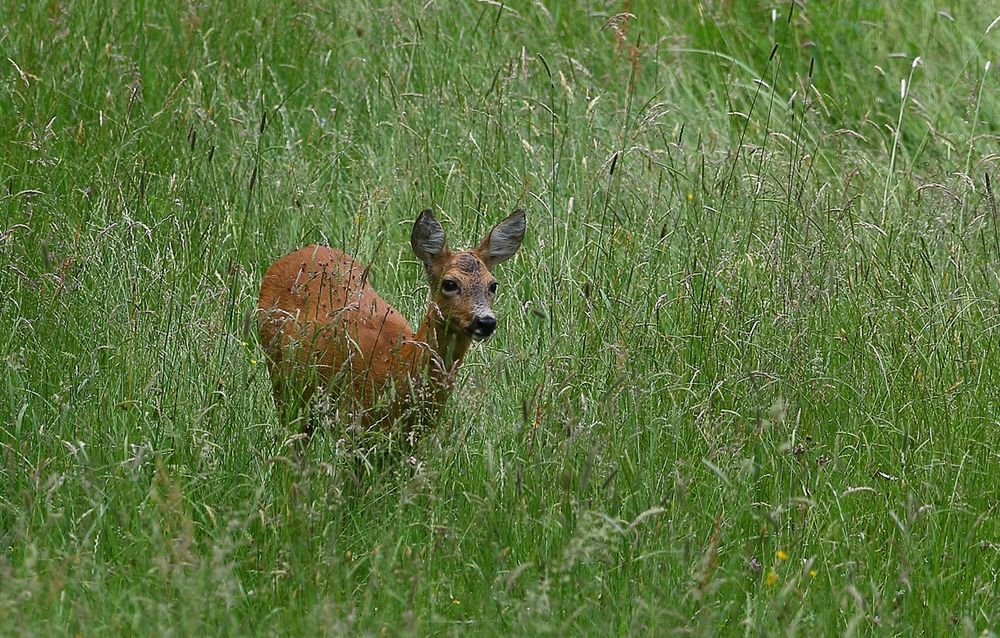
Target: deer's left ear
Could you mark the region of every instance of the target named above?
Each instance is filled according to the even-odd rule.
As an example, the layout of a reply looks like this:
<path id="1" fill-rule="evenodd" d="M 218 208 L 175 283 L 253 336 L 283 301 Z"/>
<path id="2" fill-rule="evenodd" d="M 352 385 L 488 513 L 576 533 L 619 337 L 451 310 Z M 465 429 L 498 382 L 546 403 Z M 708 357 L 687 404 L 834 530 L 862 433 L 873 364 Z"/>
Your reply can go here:
<path id="1" fill-rule="evenodd" d="M 509 217 L 495 226 L 485 237 L 475 251 L 490 269 L 513 256 L 519 248 L 524 237 L 526 226 L 526 215 L 524 209 L 516 209 Z"/>

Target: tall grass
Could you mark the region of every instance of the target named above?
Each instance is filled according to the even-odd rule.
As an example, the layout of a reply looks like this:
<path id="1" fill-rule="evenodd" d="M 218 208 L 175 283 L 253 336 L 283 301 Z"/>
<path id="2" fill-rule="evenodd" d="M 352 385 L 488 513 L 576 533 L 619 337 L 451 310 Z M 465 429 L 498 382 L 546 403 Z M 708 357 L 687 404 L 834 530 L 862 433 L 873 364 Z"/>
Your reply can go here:
<path id="1" fill-rule="evenodd" d="M 997 121 L 995 8 L 986 3 L 736 2 L 463 3 L 75 3 L 5 3 L 0 36 L 0 432 L 0 635 L 474 634 L 980 634 L 997 631 L 1000 558 L 999 474 Z M 427 295 L 406 238 L 418 209 L 438 210 L 454 243 L 467 245 L 516 205 L 529 210 L 529 236 L 520 255 L 500 268 L 499 334 L 469 357 L 443 423 L 421 443 L 415 468 L 390 469 L 357 487 L 344 471 L 336 428 L 315 438 L 301 463 L 288 449 L 247 315 L 268 262 L 309 241 L 330 242 L 370 264 L 376 288 L 415 321 Z"/>

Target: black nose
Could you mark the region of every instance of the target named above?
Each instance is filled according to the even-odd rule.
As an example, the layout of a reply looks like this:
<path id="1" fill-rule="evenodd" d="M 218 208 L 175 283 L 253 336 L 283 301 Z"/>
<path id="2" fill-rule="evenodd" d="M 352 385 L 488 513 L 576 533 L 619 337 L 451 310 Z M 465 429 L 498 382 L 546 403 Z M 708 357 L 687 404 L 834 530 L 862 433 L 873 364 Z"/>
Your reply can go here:
<path id="1" fill-rule="evenodd" d="M 474 319 L 471 328 L 471 332 L 475 335 L 481 337 L 487 337 L 493 334 L 496 328 L 497 322 L 495 317 L 491 316 L 479 316 Z"/>

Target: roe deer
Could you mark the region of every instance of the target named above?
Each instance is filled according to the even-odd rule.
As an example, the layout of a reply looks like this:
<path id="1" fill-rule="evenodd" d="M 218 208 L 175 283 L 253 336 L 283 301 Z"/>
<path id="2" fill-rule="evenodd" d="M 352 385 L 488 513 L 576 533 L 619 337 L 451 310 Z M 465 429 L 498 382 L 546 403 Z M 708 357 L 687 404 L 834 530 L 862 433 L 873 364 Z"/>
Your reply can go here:
<path id="1" fill-rule="evenodd" d="M 525 234 L 526 216 L 520 208 L 493 228 L 473 251 L 452 251 L 447 248 L 444 230 L 429 209 L 419 213 L 411 233 L 411 248 L 423 265 L 430 287 L 430 299 L 424 319 L 415 333 L 402 315 L 379 296 L 367 280 L 369 270 L 338 249 L 314 245 L 302 248 L 277 260 L 264 275 L 258 305 L 258 326 L 281 419 L 291 421 L 305 411 L 302 431 L 308 438 L 314 426 L 309 413 L 316 392 L 331 400 L 342 420 L 363 431 L 399 431 L 413 443 L 415 425 L 433 423 L 450 392 L 457 369 L 472 342 L 491 337 L 498 323 L 491 306 L 498 289 L 493 267 L 515 255 Z"/>

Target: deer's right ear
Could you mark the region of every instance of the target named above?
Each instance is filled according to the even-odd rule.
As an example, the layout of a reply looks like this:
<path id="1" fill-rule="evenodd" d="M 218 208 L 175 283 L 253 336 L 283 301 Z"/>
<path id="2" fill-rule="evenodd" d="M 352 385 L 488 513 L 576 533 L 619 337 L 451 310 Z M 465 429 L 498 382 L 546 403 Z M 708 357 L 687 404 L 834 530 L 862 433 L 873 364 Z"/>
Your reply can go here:
<path id="1" fill-rule="evenodd" d="M 415 222 L 411 235 L 411 246 L 414 253 L 425 266 L 429 273 L 433 273 L 442 256 L 447 252 L 445 233 L 441 225 L 434 217 L 430 209 L 425 209 L 419 215 Z"/>

